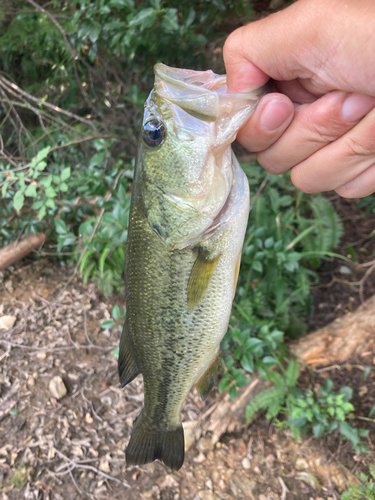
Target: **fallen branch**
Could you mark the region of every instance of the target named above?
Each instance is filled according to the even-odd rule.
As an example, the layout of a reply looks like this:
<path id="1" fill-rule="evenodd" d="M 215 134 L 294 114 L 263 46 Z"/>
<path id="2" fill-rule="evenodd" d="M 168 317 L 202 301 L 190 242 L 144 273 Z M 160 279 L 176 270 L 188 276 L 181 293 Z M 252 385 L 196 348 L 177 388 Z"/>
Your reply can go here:
<path id="1" fill-rule="evenodd" d="M 20 260 L 26 256 L 33 251 L 36 250 L 42 246 L 45 240 L 45 234 L 41 233 L 36 234 L 30 233 L 27 237 L 20 241 L 15 241 L 4 247 L 0 251 L 0 270 L 3 270 Z"/>

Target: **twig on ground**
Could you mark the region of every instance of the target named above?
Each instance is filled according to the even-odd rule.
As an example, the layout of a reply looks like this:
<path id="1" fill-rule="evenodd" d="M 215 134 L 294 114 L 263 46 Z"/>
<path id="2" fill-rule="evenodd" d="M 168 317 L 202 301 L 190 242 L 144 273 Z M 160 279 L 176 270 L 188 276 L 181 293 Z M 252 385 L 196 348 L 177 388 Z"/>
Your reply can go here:
<path id="1" fill-rule="evenodd" d="M 58 450 L 57 448 L 53 447 L 54 451 L 62 458 L 67 461 L 76 468 L 79 469 L 84 469 L 89 470 L 103 477 L 108 480 L 116 482 L 118 484 L 122 485 L 127 488 L 130 488 L 130 486 L 127 482 L 123 481 L 120 480 L 110 475 L 105 473 L 98 469 L 92 466 L 79 463 L 80 462 L 75 462 Z"/>
<path id="2" fill-rule="evenodd" d="M 289 491 L 289 490 L 285 484 L 283 480 L 280 476 L 278 476 L 278 480 L 280 484 L 282 489 L 281 500 L 286 500 L 286 495 Z"/>

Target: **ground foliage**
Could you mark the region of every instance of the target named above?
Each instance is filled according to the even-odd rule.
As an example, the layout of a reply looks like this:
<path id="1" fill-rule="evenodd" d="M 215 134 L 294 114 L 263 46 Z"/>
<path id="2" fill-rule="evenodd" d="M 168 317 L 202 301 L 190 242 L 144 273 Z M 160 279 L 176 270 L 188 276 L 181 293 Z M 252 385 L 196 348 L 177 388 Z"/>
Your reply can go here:
<path id="1" fill-rule="evenodd" d="M 251 2 L 218 0 L 185 2 L 152 0 L 141 3 L 132 0 L 58 1 L 38 4 L 33 0 L 6 0 L 0 15 L 0 122 L 1 126 L 0 161 L 0 243 L 5 244 L 32 231 L 46 233 L 50 244 L 48 251 L 61 261 L 76 264 L 86 281 L 95 280 L 109 297 L 114 291 L 122 291 L 129 206 L 138 128 L 143 101 L 152 84 L 152 65 L 159 60 L 177 66 L 222 71 L 221 50 L 229 18 L 231 27 L 249 20 L 253 14 Z M 223 341 L 224 360 L 219 390 L 229 389 L 232 398 L 254 371 L 272 379 L 270 368 L 282 367 L 289 355 L 285 343 L 285 336 L 296 337 L 305 331 L 304 318 L 312 312 L 311 286 L 316 282 L 316 270 L 324 259 L 331 258 L 343 232 L 341 223 L 331 203 L 322 196 L 305 195 L 293 188 L 287 176 L 268 176 L 253 161 L 243 165 L 253 194 L 252 209 L 246 235 L 238 291 L 229 330 Z M 323 427 L 327 431 L 343 425 L 350 400 L 347 393 L 344 401 L 335 393 L 336 407 L 343 411 L 326 418 L 328 424 L 305 413 L 305 422 L 298 429 Z M 284 373 L 284 407 L 289 407 L 291 418 L 300 418 L 293 410 L 302 396 L 290 391 L 291 382 Z M 122 306 L 112 311 L 114 327 L 123 317 Z"/>

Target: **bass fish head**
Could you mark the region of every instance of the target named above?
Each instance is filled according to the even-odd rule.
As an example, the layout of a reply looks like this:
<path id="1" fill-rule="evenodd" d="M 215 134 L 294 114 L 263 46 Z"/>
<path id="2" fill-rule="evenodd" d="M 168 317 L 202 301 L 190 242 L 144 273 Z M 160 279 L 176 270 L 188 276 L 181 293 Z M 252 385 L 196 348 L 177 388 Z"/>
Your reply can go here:
<path id="1" fill-rule="evenodd" d="M 194 243 L 212 224 L 224 206 L 230 192 L 233 180 L 232 154 L 230 145 L 234 140 L 239 129 L 251 115 L 265 89 L 245 94 L 227 94 L 226 77 L 217 75 L 211 71 L 196 71 L 172 68 L 160 63 L 154 67 L 155 77 L 155 85 L 144 105 L 144 112 L 139 145 L 135 184 L 141 193 L 141 198 L 151 228 L 159 235 L 165 244 L 172 248 L 183 248 Z"/>

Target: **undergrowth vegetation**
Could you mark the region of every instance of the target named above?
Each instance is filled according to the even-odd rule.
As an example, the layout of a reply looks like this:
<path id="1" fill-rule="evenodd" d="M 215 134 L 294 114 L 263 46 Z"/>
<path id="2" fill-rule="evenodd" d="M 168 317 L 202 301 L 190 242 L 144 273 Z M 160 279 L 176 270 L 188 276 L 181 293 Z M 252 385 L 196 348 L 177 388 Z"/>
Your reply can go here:
<path id="1" fill-rule="evenodd" d="M 176 0 L 135 2 L 131 0 L 55 0 L 39 4 L 32 0 L 6 0 L 0 10 L 0 133 L 0 241 L 2 246 L 31 232 L 45 232 L 49 245 L 38 252 L 77 266 L 85 282 L 95 280 L 107 297 L 116 292 L 122 292 L 128 221 L 138 126 L 144 99 L 152 84 L 152 65 L 159 61 L 176 66 L 223 71 L 221 47 L 228 31 L 252 18 L 252 2 L 223 0 L 180 2 Z M 252 203 L 236 297 L 228 331 L 222 343 L 224 355 L 219 391 L 228 389 L 232 399 L 255 372 L 273 382 L 274 387 L 254 400 L 248 408 L 249 419 L 257 410 L 266 409 L 268 419 L 285 414 L 285 420 L 276 425 L 288 425 L 296 437 L 311 430 L 316 437 L 337 430 L 351 441 L 357 452 L 366 450 L 361 440 L 365 433 L 347 424 L 347 414 L 352 411 L 350 388 L 344 388 L 336 395 L 329 383 L 318 392 L 298 389 L 298 365 L 286 348 L 285 337 L 294 338 L 306 332 L 304 318 L 315 311 L 310 292 L 322 260 L 331 258 L 343 232 L 342 224 L 331 203 L 324 196 L 303 194 L 293 187 L 288 176 L 268 176 L 254 161 L 243 165 L 250 183 Z M 103 328 L 110 328 L 124 320 L 124 303 L 113 308 L 113 320 L 104 322 Z"/>

